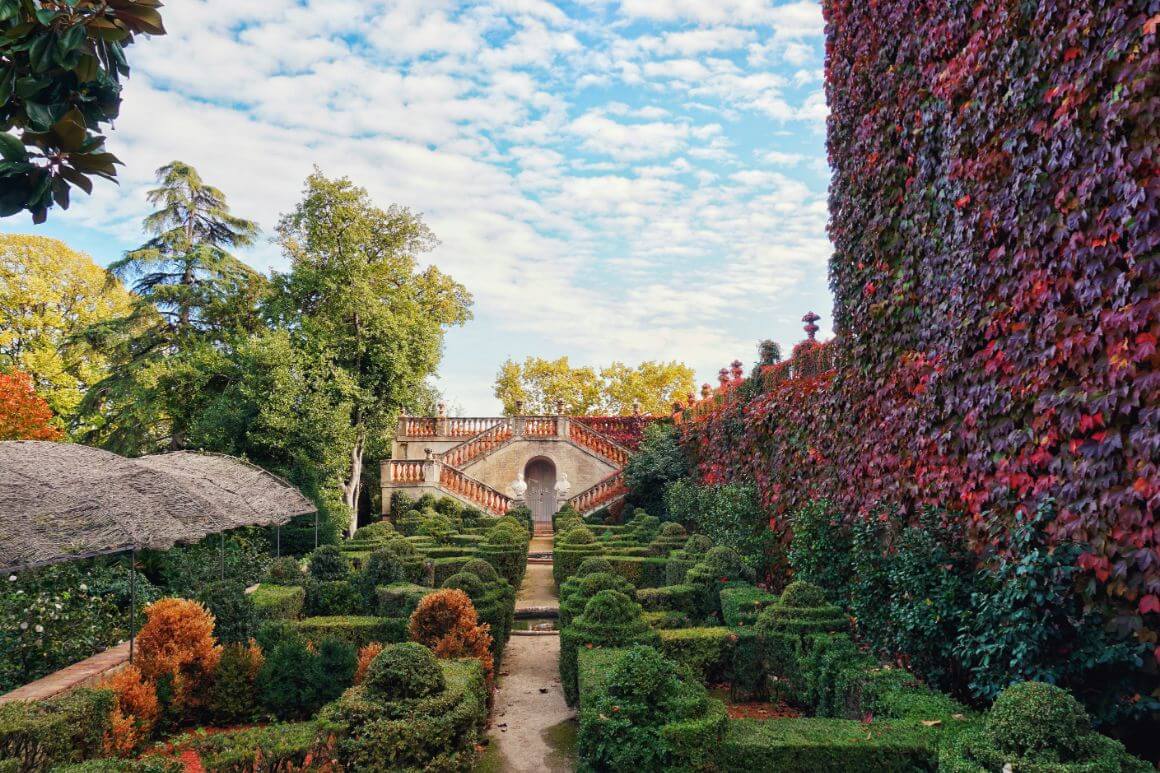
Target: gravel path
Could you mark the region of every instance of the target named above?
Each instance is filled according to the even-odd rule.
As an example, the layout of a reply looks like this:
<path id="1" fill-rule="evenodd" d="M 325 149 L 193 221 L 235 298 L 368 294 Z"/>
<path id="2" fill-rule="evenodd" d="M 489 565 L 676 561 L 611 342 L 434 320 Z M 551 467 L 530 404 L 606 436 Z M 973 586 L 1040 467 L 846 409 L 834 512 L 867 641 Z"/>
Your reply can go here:
<path id="1" fill-rule="evenodd" d="M 572 746 L 575 734 L 574 713 L 565 703 L 558 673 L 559 637 L 552 635 L 513 635 L 507 644 L 495 699 L 490 742 L 495 747 L 490 755 L 495 769 L 518 772 L 571 771 L 575 769 Z M 517 608 L 558 606 L 550 564 L 530 564 L 517 597 Z M 532 546 L 534 550 L 551 550 L 549 544 Z"/>

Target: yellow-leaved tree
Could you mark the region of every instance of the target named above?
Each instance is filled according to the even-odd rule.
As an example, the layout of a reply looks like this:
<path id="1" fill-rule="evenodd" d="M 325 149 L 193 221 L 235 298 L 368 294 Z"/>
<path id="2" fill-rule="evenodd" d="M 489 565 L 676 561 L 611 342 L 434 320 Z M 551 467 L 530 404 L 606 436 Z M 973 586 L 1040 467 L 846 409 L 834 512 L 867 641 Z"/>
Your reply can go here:
<path id="1" fill-rule="evenodd" d="M 117 282 L 109 282 L 105 271 L 88 256 L 55 239 L 28 235 L 0 235 L 0 371 L 20 370 L 30 374 L 35 390 L 67 425 L 72 418 L 88 386 L 102 378 L 107 370 L 107 360 L 81 339 L 79 334 L 91 325 L 129 314 L 132 303 L 131 295 Z"/>
<path id="2" fill-rule="evenodd" d="M 562 401 L 564 413 L 571 415 L 630 415 L 636 407 L 644 414 L 668 415 L 675 400 L 682 400 L 695 389 L 695 375 L 693 369 L 680 362 L 645 361 L 634 367 L 621 362 L 615 362 L 598 370 L 588 366 L 572 366 L 566 356 L 553 360 L 529 356 L 522 364 L 511 360 L 506 361 L 499 370 L 494 387 L 494 395 L 503 402 L 505 415 L 515 414 L 517 400 L 522 403 L 521 411 L 525 414 L 551 414 L 556 412 L 558 401 Z"/>

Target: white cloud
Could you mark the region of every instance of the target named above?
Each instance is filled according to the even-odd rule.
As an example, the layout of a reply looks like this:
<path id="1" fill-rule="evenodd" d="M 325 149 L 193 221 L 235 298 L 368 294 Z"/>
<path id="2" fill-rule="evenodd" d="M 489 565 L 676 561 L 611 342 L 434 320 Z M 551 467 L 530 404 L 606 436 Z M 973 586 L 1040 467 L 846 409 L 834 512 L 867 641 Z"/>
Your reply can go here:
<path id="1" fill-rule="evenodd" d="M 476 322 L 450 336 L 441 387 L 471 415 L 495 410 L 489 384 L 504 356 L 570 354 L 576 362 L 669 358 L 688 360 L 706 381 L 734 356 L 749 357 L 755 340 L 774 334 L 791 346 L 800 336 L 798 318 L 808 307 L 826 313 L 826 193 L 811 182 L 825 167 L 819 123 L 827 114 L 819 78 L 821 17 L 817 2 L 777 4 L 760 0 L 637 0 L 590 4 L 591 15 L 571 15 L 547 0 L 497 0 L 465 4 L 444 0 L 184 0 L 164 8 L 169 35 L 131 48 L 133 72 L 110 148 L 126 162 L 119 190 L 105 184 L 66 213 L 53 213 L 53 224 L 106 233 L 120 245 L 136 245 L 153 169 L 175 158 L 189 161 L 227 194 L 236 213 L 259 220 L 269 237 L 280 213 L 292 208 L 314 163 L 331 175 L 348 175 L 384 205 L 395 201 L 423 214 L 442 242 L 429 258 L 467 285 L 476 298 Z M 264 241 L 244 256 L 261 268 L 284 266 L 276 246 Z M 804 137 L 791 152 L 771 148 L 780 130 Z"/>

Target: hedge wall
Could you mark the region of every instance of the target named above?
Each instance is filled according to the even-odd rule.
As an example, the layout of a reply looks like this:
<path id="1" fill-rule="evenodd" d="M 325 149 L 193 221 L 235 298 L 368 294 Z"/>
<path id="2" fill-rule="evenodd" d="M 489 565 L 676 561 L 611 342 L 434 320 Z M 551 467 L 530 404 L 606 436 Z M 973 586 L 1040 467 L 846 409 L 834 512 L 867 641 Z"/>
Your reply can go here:
<path id="1" fill-rule="evenodd" d="M 834 345 L 808 344 L 795 354 L 794 378 L 781 366 L 766 368 L 764 390 L 735 389 L 714 414 L 682 424 L 706 482 L 753 478 L 779 515 L 823 494 L 836 500 L 848 516 L 869 514 L 881 506 L 905 519 L 927 504 L 960 508 L 982 538 L 1000 537 L 1013 511 L 1050 494 L 1059 506 L 1055 537 L 1086 543 L 1080 565 L 1091 574 L 1087 591 L 1108 600 L 1128 624 L 1160 629 L 1160 533 L 1152 522 L 1160 501 L 1160 411 L 1156 405 L 1160 297 L 1156 97 L 1160 68 L 1154 3 L 1131 0 L 1024 2 L 1017 0 L 826 0 L 828 137 L 836 338 Z"/>

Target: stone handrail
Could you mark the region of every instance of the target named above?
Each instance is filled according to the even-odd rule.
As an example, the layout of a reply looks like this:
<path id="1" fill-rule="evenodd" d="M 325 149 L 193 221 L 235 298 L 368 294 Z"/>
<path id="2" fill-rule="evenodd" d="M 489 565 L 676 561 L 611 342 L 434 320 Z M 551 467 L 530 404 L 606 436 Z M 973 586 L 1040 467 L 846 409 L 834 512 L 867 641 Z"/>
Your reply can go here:
<path id="1" fill-rule="evenodd" d="M 486 510 L 498 515 L 504 515 L 512 506 L 512 499 L 484 484 L 447 465 L 439 465 L 439 483 L 449 491 L 465 498 Z"/>
<path id="2" fill-rule="evenodd" d="M 421 460 L 391 460 L 389 470 L 389 481 L 399 483 L 420 483 L 424 481 L 424 466 L 425 462 Z"/>
<path id="3" fill-rule="evenodd" d="M 509 440 L 513 436 L 510 424 L 504 423 L 492 427 L 480 433 L 473 438 L 443 453 L 440 457 L 444 464 L 456 467 L 460 467 L 481 455 L 488 453 Z"/>
<path id="4" fill-rule="evenodd" d="M 525 417 L 523 423 L 523 434 L 528 437 L 553 437 L 557 435 L 558 429 L 557 417 Z"/>
<path id="5" fill-rule="evenodd" d="M 582 515 L 592 511 L 624 495 L 627 491 L 621 470 L 611 475 L 568 500 L 569 504 Z"/>
<path id="6" fill-rule="evenodd" d="M 569 425 L 569 437 L 579 445 L 603 457 L 618 467 L 623 467 L 627 462 L 630 455 L 628 451 L 599 432 L 583 424 L 573 421 Z"/>
<path id="7" fill-rule="evenodd" d="M 400 435 L 406 437 L 434 437 L 437 433 L 437 419 L 433 417 L 402 417 L 400 420 Z"/>
<path id="8" fill-rule="evenodd" d="M 502 418 L 472 418 L 456 417 L 444 419 L 446 425 L 445 434 L 450 437 L 469 437 L 474 436 L 507 422 Z"/>

